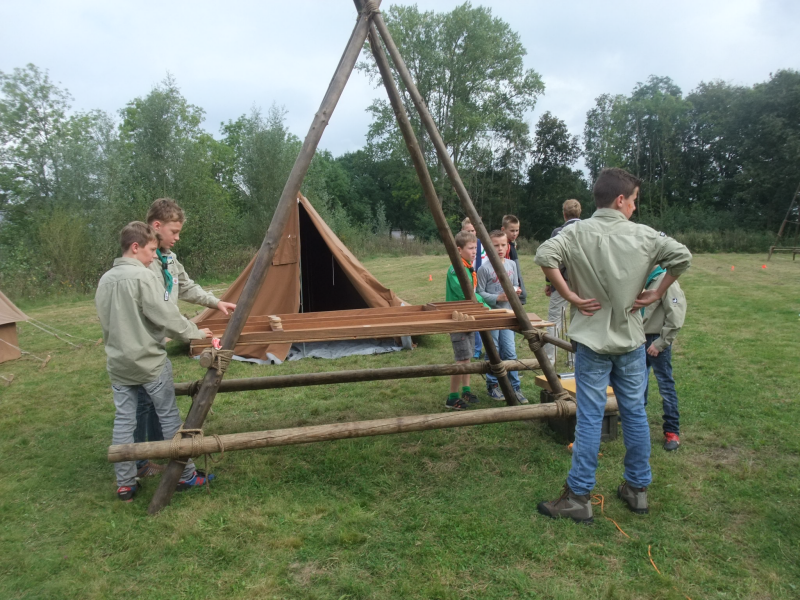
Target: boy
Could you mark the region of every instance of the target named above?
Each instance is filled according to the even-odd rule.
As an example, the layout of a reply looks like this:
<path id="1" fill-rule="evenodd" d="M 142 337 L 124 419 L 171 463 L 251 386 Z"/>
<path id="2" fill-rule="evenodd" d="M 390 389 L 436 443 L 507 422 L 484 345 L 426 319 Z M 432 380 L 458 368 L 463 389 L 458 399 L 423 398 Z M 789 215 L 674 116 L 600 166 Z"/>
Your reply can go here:
<path id="1" fill-rule="evenodd" d="M 506 295 L 491 262 L 485 261 L 478 271 L 478 277 L 477 290 L 488 305 L 494 308 L 511 308 Z M 490 332 L 502 360 L 516 360 L 514 332 L 510 330 L 497 330 Z M 508 247 L 507 235 L 502 230 L 495 230 L 490 233 L 493 246 L 500 257 L 506 256 Z M 514 287 L 517 294 L 521 293 L 518 275 L 517 264 L 509 258 L 504 258 L 504 266 L 509 279 Z M 491 373 L 486 374 L 487 393 L 490 397 L 497 400 L 505 400 L 504 396 L 498 385 L 497 377 Z M 520 404 L 527 404 L 528 400 L 522 393 L 520 387 L 520 380 L 516 371 L 509 371 L 508 376 Z"/>
<path id="2" fill-rule="evenodd" d="M 480 268 L 483 262 L 487 260 L 485 250 L 482 246 L 481 242 L 476 236 L 477 242 L 476 256 L 473 265 L 475 271 L 477 272 Z M 477 360 L 481 359 L 482 349 L 482 343 L 479 332 L 474 332 L 475 344 L 475 350 L 472 357 Z M 472 234 L 476 235 L 476 231 L 469 218 L 467 217 L 462 222 L 462 230 Z"/>
<path id="3" fill-rule="evenodd" d="M 551 335 L 556 336 L 557 334 L 556 330 L 559 329 L 563 330 L 564 324 L 562 320 L 562 316 L 568 304 L 555 289 L 547 279 L 545 289 L 545 293 L 549 298 L 548 320 L 554 323 L 554 327 L 550 328 Z M 560 226 L 554 229 L 550 237 L 555 237 L 560 234 L 562 230 L 579 221 L 582 208 L 578 200 L 570 199 L 564 202 L 562 206 L 562 212 L 564 223 Z M 550 362 L 555 366 L 555 346 L 548 344 L 545 347 L 545 351 Z M 569 284 L 566 267 L 561 264 L 560 271 L 565 281 Z"/>
<path id="4" fill-rule="evenodd" d="M 468 403 L 476 403 L 480 400 L 471 391 L 469 374 L 451 376 L 450 392 L 445 405 L 447 409 L 462 410 L 466 408 Z M 474 291 L 477 285 L 477 278 L 472 264 L 475 258 L 477 250 L 477 240 L 474 234 L 462 231 L 455 236 L 457 249 L 465 268 L 472 279 Z M 459 363 L 469 363 L 474 353 L 474 336 L 472 332 L 464 333 L 451 333 L 451 341 L 453 346 L 455 361 Z M 451 264 L 446 277 L 446 301 L 458 301 L 466 299 L 453 266 Z M 476 299 L 488 307 L 481 296 L 476 293 Z"/>
<path id="5" fill-rule="evenodd" d="M 683 325 L 687 306 L 685 296 L 678 282 L 674 282 L 668 289 L 661 301 L 654 303 L 642 310 L 644 331 L 646 338 L 646 361 L 647 369 L 646 380 L 649 380 L 649 373 L 651 366 L 655 374 L 659 390 L 663 400 L 663 424 L 664 440 L 663 447 L 665 451 L 676 451 L 680 445 L 680 437 L 678 403 L 672 371 L 671 358 L 671 345 Z M 656 267 L 650 274 L 645 285 L 645 290 L 658 288 L 666 272 L 662 267 Z M 649 384 L 645 389 L 644 402 L 646 406 Z"/>
<path id="6" fill-rule="evenodd" d="M 161 198 L 154 201 L 147 214 L 147 224 L 151 226 L 159 237 L 159 246 L 156 257 L 148 267 L 162 283 L 164 300 L 170 300 L 177 308 L 179 300 L 219 310 L 226 315 L 235 309 L 235 304 L 219 300 L 189 278 L 184 268 L 171 249 L 180 238 L 180 234 L 185 223 L 185 212 L 172 198 Z M 154 406 L 143 387 L 140 391 L 137 412 L 137 426 L 134 436 L 134 442 L 159 441 L 164 440 Z M 164 471 L 164 466 L 148 460 L 137 461 L 137 477 L 153 476 Z"/>
<path id="7" fill-rule="evenodd" d="M 591 492 L 594 486 L 607 385 L 614 387 L 624 432 L 625 454 L 625 480 L 616 493 L 634 513 L 648 513 L 647 487 L 651 482 L 649 429 L 643 399 L 646 383 L 645 340 L 640 309 L 659 300 L 679 275 L 689 268 L 692 256 L 684 245 L 646 226 L 630 222 L 642 181 L 622 169 L 612 168 L 601 171 L 592 192 L 598 209 L 591 218 L 576 223 L 542 244 L 537 251 L 535 261 L 560 294 L 578 310 L 568 332 L 576 348 L 575 362 L 577 418 L 571 468 L 561 496 L 556 500 L 538 503 L 539 513 L 553 518 L 566 517 L 585 523 L 593 522 Z M 657 289 L 642 292 L 648 275 L 656 263 L 668 270 Z M 565 264 L 570 276 L 570 286 L 566 284 L 559 270 L 559 263 Z"/>
<path id="8" fill-rule="evenodd" d="M 521 273 L 520 265 L 516 247 L 516 240 L 518 239 L 520 231 L 520 223 L 517 217 L 511 214 L 503 216 L 501 230 L 506 234 L 508 242 L 508 249 L 505 258 L 509 258 L 516 263 L 519 280 L 519 287 L 522 289 L 519 295 L 522 305 L 526 304 L 527 294 Z"/>
<path id="9" fill-rule="evenodd" d="M 122 229 L 120 240 L 123 254 L 100 279 L 95 299 L 107 355 L 107 368 L 111 381 L 116 410 L 112 444 L 131 444 L 136 424 L 136 409 L 139 390 L 143 387 L 155 406 L 162 430 L 168 438 L 173 437 L 182 424 L 175 397 L 171 365 L 165 350 L 164 337 L 169 336 L 187 340 L 211 337 L 210 329 L 199 330 L 196 325 L 183 317 L 174 304 L 165 300 L 162 285 L 148 267 L 157 253 L 157 238 L 154 230 L 143 222 L 132 222 Z M 135 462 L 115 463 L 118 499 L 130 503 L 137 491 Z M 193 462 L 188 460 L 177 489 L 183 490 L 204 484 L 206 477 L 196 474 Z"/>

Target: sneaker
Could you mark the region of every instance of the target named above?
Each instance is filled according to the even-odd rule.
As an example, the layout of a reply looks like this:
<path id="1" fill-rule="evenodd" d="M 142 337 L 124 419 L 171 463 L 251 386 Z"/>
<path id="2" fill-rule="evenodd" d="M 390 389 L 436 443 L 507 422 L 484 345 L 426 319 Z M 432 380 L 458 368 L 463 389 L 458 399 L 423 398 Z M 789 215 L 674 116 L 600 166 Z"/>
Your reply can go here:
<path id="1" fill-rule="evenodd" d="M 529 400 L 522 394 L 521 390 L 515 390 L 515 394 L 518 402 L 520 403 L 518 404 L 528 404 Z"/>
<path id="2" fill-rule="evenodd" d="M 123 486 L 119 487 L 117 491 L 117 495 L 119 500 L 127 503 L 132 502 L 134 497 L 138 490 L 138 486 L 134 485 L 132 486 Z"/>
<path id="3" fill-rule="evenodd" d="M 465 401 L 470 404 L 475 404 L 480 402 L 479 398 L 474 393 L 470 392 L 462 392 L 461 398 Z"/>
<path id="4" fill-rule="evenodd" d="M 167 466 L 158 464 L 148 460 L 145 464 L 140 467 L 137 471 L 136 477 L 139 478 L 155 476 L 164 472 Z"/>
<path id="5" fill-rule="evenodd" d="M 647 489 L 646 487 L 639 488 L 629 485 L 626 481 L 618 487 L 617 496 L 625 502 L 630 510 L 637 514 L 648 514 Z"/>
<path id="6" fill-rule="evenodd" d="M 482 358 L 482 351 L 478 350 L 477 349 L 473 355 L 473 359 L 477 360 L 481 360 Z"/>
<path id="7" fill-rule="evenodd" d="M 579 523 L 589 524 L 593 524 L 593 513 L 590 494 L 580 495 L 575 494 L 566 483 L 561 495 L 558 499 L 548 502 L 542 502 L 538 504 L 537 509 L 540 514 L 553 518 L 570 518 Z"/>
<path id="8" fill-rule="evenodd" d="M 195 471 L 193 477 L 187 480 L 183 480 L 179 481 L 176 491 L 183 491 L 200 487 L 206 484 L 206 481 L 212 481 L 216 478 L 214 474 L 202 475 L 197 471 Z"/>
<path id="9" fill-rule="evenodd" d="M 452 410 L 463 410 L 467 408 L 467 402 L 462 398 L 449 399 L 449 396 L 445 403 L 445 407 Z"/>
<path id="10" fill-rule="evenodd" d="M 671 432 L 664 433 L 664 442 L 663 447 L 665 451 L 674 451 L 678 449 L 680 445 L 679 435 Z"/>
<path id="11" fill-rule="evenodd" d="M 490 398 L 497 400 L 506 400 L 499 386 L 495 385 L 487 388 L 487 392 Z"/>

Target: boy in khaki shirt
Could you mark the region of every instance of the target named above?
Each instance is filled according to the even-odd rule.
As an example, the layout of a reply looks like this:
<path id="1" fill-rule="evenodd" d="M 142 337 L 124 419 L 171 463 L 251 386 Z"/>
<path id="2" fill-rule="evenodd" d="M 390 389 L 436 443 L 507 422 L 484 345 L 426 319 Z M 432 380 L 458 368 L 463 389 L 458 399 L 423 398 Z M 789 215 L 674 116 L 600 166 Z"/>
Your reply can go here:
<path id="1" fill-rule="evenodd" d="M 182 425 L 175 397 L 171 363 L 167 357 L 164 341 L 167 336 L 187 340 L 211 337 L 211 330 L 200 329 L 181 315 L 175 304 L 165 300 L 162 285 L 148 267 L 156 255 L 157 239 L 153 228 L 141 222 L 132 222 L 122 229 L 120 239 L 123 255 L 115 260 L 112 268 L 101 277 L 96 294 L 95 302 L 102 329 L 107 357 L 107 368 L 111 381 L 116 412 L 112 440 L 113 445 L 133 443 L 139 390 L 143 388 L 152 400 L 164 434 L 171 439 Z M 115 463 L 118 499 L 130 503 L 137 491 L 135 462 Z M 206 477 L 197 475 L 193 462 L 188 460 L 179 484 L 179 491 L 204 484 Z"/>
<path id="2" fill-rule="evenodd" d="M 660 300 L 670 286 L 690 265 L 691 255 L 687 248 L 663 233 L 629 220 L 634 211 L 641 181 L 623 169 L 611 168 L 602 170 L 594 186 L 593 194 L 597 209 L 591 218 L 577 222 L 538 247 L 535 261 L 560 294 L 578 310 L 568 332 L 576 348 L 575 359 L 577 420 L 571 467 L 562 495 L 555 500 L 538 504 L 538 512 L 553 518 L 567 517 L 579 522 L 592 523 L 591 492 L 594 486 L 607 386 L 611 385 L 615 391 L 624 433 L 625 455 L 625 480 L 616 492 L 632 511 L 641 514 L 649 512 L 646 490 L 652 479 L 650 467 L 650 434 L 643 399 L 646 384 L 645 339 L 640 309 Z M 648 275 L 656 264 L 667 270 L 658 288 L 642 292 Z M 568 286 L 559 270 L 560 262 L 568 269 L 570 282 Z"/>

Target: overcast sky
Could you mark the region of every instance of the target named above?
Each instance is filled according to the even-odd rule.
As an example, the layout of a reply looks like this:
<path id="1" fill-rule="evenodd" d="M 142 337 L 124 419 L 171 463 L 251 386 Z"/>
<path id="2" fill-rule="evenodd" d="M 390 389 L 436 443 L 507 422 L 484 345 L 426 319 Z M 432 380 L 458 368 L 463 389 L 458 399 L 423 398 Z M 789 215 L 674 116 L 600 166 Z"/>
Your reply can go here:
<path id="1" fill-rule="evenodd" d="M 301 3 L 236 0 L 224 2 L 192 1 L 0 0 L 0 71 L 7 72 L 31 62 L 49 71 L 51 78 L 69 90 L 79 111 L 98 108 L 114 114 L 133 98 L 145 95 L 170 72 L 188 101 L 206 110 L 205 128 L 218 137 L 220 123 L 247 113 L 254 105 L 267 110 L 272 103 L 285 106 L 290 130 L 303 139 L 351 32 L 356 14 L 351 0 L 307 0 Z M 599 94 L 629 94 L 635 85 L 652 74 L 670 76 L 687 94 L 702 81 L 719 80 L 748 85 L 767 80 L 770 73 L 785 68 L 800 69 L 800 1 L 792 0 L 674 0 L 670 3 L 623 0 L 561 2 L 489 0 L 472 4 L 490 6 L 494 15 L 506 20 L 519 33 L 527 52 L 526 65 L 541 74 L 547 89 L 529 118 L 531 126 L 546 109 L 565 120 L 573 134 L 582 133 L 585 116 Z M 365 110 L 374 96 L 384 91 L 372 88 L 364 75 L 354 72 L 320 144 L 337 155 L 363 147 L 369 118 Z M 420 10 L 450 11 L 461 2 L 442 0 L 419 0 Z"/>

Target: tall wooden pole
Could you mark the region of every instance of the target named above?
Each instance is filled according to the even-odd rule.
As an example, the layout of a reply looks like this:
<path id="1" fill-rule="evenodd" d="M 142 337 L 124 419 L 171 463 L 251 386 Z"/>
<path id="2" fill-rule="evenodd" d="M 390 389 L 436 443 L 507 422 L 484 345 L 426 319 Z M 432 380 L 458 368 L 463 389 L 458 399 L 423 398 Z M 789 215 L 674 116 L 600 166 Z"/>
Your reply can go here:
<path id="1" fill-rule="evenodd" d="M 532 328 L 526 312 L 507 275 L 503 263 L 503 259 L 499 257 L 492 244 L 487 231 L 465 187 L 426 105 L 414 82 L 412 77 L 379 12 L 373 16 L 373 23 L 377 28 L 397 70 L 412 99 L 424 125 L 461 203 L 462 208 L 473 224 L 486 250 L 488 258 L 493 266 L 504 291 L 519 322 L 526 334 L 528 341 L 555 396 L 566 399 L 567 395 L 561 385 L 554 368 L 544 353 L 542 336 Z"/>
<path id="2" fill-rule="evenodd" d="M 239 299 L 236 309 L 223 335 L 221 342 L 224 350 L 233 350 L 252 309 L 258 292 L 266 277 L 286 224 L 297 200 L 297 195 L 317 148 L 319 141 L 352 71 L 367 37 L 371 15 L 361 13 L 319 109 L 315 116 L 300 152 L 286 183 L 265 237 L 256 257 L 251 273 Z M 208 369 L 183 426 L 186 430 L 201 428 L 211 407 L 224 373 L 212 366 Z M 168 505 L 176 489 L 183 467 L 182 463 L 172 460 L 162 476 L 160 484 L 148 508 L 148 513 L 155 514 Z"/>
<path id="3" fill-rule="evenodd" d="M 409 152 L 428 205 L 459 281 L 465 298 L 475 300 L 473 283 L 459 255 L 455 241 L 440 204 L 422 152 L 392 75 L 389 65 L 376 31 L 374 24 L 371 24 L 369 35 L 369 44 L 385 86 L 400 129 Z M 502 361 L 490 332 L 481 332 L 480 335 L 490 363 L 494 365 L 501 365 Z M 517 405 L 518 401 L 512 385 L 506 373 L 502 371 L 498 381 L 508 405 Z M 361 8 L 361 0 L 354 0 L 357 8 Z"/>

